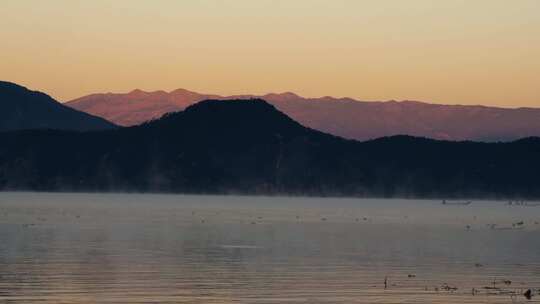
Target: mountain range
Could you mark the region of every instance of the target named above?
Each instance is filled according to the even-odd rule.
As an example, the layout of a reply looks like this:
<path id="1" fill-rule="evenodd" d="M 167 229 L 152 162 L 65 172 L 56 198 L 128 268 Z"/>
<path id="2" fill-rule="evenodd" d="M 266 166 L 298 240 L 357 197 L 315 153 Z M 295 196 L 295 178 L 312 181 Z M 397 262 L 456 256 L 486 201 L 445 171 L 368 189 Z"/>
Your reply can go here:
<path id="1" fill-rule="evenodd" d="M 368 102 L 345 98 L 322 97 L 318 98 L 304 98 L 293 93 L 269 94 L 261 96 L 249 95 L 222 96 L 210 94 L 202 94 L 182 89 L 169 92 L 162 91 L 148 92 L 137 90 L 123 94 L 108 93 L 104 94 L 93 94 L 67 102 L 67 106 L 104 118 L 121 126 L 132 126 L 161 117 L 165 113 L 180 111 L 193 104 L 206 99 L 220 99 L 224 100 L 248 98 L 262 98 L 290 117 L 305 126 L 341 137 L 358 140 L 366 140 L 395 135 L 407 135 L 454 141 L 467 140 L 492 142 L 497 141 L 510 141 L 526 137 L 540 135 L 540 109 L 534 108 L 509 109 L 483 106 L 446 105 L 432 104 L 414 101 L 404 101 Z"/>
<path id="2" fill-rule="evenodd" d="M 85 113 L 66 106 L 43 93 L 35 91 L 31 91 L 26 88 L 13 83 L 0 81 L 0 131 L 6 131 L 26 129 L 48 129 L 71 130 L 85 131 L 94 130 L 101 130 L 115 128 L 116 126 L 102 118 Z"/>
<path id="3" fill-rule="evenodd" d="M 270 194 L 371 196 L 396 197 L 427 197 L 540 198 L 540 138 L 529 138 L 507 143 L 485 143 L 442 141 L 406 136 L 393 136 L 362 142 L 340 138 L 301 125 L 264 100 L 250 99 L 246 100 L 207 100 L 188 106 L 185 110 L 169 114 L 142 125 L 95 132 L 80 132 L 57 130 L 25 130 L 0 133 L 0 190 L 75 191 L 111 191 Z"/>

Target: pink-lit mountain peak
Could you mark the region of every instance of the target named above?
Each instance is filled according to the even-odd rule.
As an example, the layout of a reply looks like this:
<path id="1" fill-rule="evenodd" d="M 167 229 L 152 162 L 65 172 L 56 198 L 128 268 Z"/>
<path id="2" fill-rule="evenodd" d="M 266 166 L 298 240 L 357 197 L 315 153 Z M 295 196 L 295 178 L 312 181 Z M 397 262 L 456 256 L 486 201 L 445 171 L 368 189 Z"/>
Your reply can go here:
<path id="1" fill-rule="evenodd" d="M 146 121 L 158 118 L 166 113 L 183 110 L 190 105 L 206 99 L 262 98 L 295 120 L 306 126 L 346 138 L 364 140 L 401 134 L 451 140 L 476 140 L 487 141 L 510 140 L 530 136 L 540 136 L 540 109 L 523 108 L 517 109 L 508 109 L 484 106 L 442 105 L 410 100 L 400 101 L 360 101 L 350 98 L 338 98 L 327 96 L 316 98 L 305 98 L 292 92 L 272 93 L 260 96 L 248 94 L 244 95 L 226 96 L 199 93 L 183 89 L 178 89 L 170 92 L 160 91 L 148 92 L 136 90 L 123 94 L 95 94 L 79 98 L 67 103 L 70 107 L 104 118 L 117 124 L 126 126 L 139 124 Z"/>

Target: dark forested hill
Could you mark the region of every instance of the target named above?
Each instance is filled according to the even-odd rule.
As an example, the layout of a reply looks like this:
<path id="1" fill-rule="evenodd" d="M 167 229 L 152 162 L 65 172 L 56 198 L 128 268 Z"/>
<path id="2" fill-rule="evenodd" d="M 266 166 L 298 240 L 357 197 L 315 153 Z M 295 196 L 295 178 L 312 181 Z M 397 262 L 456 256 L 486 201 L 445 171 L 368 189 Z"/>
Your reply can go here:
<path id="1" fill-rule="evenodd" d="M 226 101 L 208 100 L 188 107 L 184 111 L 166 115 L 160 119 L 139 126 L 100 132 L 77 133 L 64 131 L 21 131 L 0 134 L 0 189 L 7 190 L 19 189 L 65 191 L 155 191 L 201 193 L 234 193 L 336 195 L 423 197 L 540 197 L 540 138 L 530 138 L 508 143 L 485 143 L 440 141 L 406 136 L 389 137 L 365 142 L 346 140 L 303 127 L 261 99 Z"/>
<path id="2" fill-rule="evenodd" d="M 21 86 L 12 83 L 0 81 L 0 131 L 4 131 L 34 129 L 47 129 L 70 130 L 84 131 L 91 130 L 101 130 L 114 128 L 115 126 L 104 119 L 74 109 L 66 106 L 56 101 L 49 96 L 43 93 L 29 90 Z"/>

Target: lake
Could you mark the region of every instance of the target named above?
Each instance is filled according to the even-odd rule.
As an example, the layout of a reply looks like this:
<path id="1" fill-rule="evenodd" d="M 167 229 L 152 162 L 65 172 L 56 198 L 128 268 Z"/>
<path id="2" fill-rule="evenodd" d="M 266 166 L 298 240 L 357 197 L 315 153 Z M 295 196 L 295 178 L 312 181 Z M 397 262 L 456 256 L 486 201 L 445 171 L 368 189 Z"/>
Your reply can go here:
<path id="1" fill-rule="evenodd" d="M 0 303 L 308 303 L 540 303 L 540 208 L 534 204 L 516 205 L 501 201 L 474 201 L 469 205 L 441 204 L 440 200 L 404 200 L 225 196 L 157 195 L 151 194 L 63 194 L 22 193 L 0 193 Z M 533 293 L 529 301 L 522 295 L 529 288 Z"/>

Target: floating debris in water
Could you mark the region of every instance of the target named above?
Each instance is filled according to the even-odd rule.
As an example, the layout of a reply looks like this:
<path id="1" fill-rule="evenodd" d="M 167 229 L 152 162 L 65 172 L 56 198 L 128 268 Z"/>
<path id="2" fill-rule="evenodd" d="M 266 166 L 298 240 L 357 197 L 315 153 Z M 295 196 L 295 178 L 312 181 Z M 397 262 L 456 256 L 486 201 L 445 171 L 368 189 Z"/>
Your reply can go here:
<path id="1" fill-rule="evenodd" d="M 513 223 L 512 226 L 515 227 L 523 226 L 524 224 L 524 222 L 522 221 L 518 221 L 520 222 Z"/>
<path id="2" fill-rule="evenodd" d="M 529 289 L 523 294 L 527 300 L 531 300 L 533 295 L 532 292 L 532 291 L 533 290 Z"/>
<path id="3" fill-rule="evenodd" d="M 446 283 L 444 283 L 441 287 L 441 289 L 446 291 L 453 292 L 458 290 L 458 288 L 453 286 L 451 286 Z"/>
<path id="4" fill-rule="evenodd" d="M 493 286 L 486 286 L 482 288 L 486 291 L 486 294 L 499 294 L 501 292 L 501 288 Z"/>

